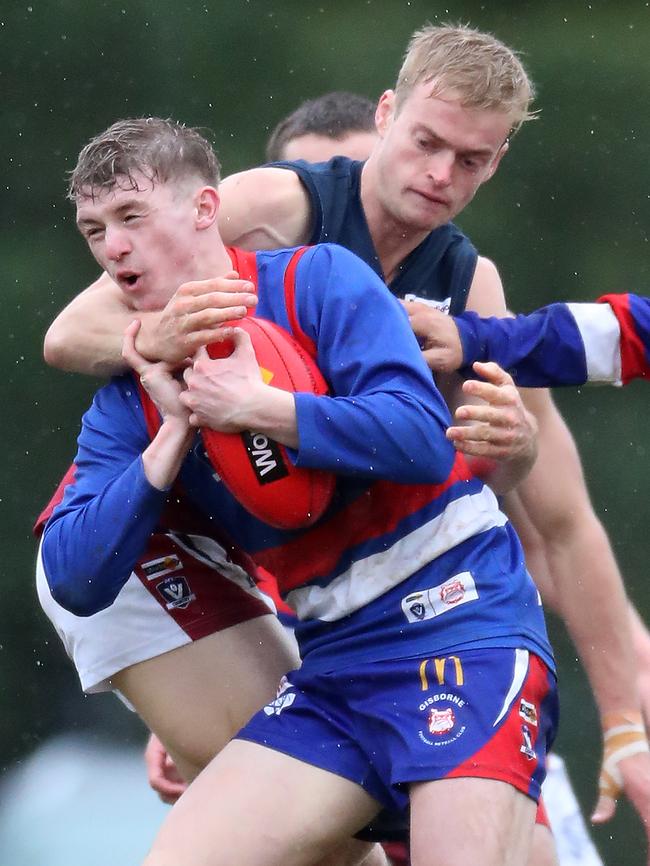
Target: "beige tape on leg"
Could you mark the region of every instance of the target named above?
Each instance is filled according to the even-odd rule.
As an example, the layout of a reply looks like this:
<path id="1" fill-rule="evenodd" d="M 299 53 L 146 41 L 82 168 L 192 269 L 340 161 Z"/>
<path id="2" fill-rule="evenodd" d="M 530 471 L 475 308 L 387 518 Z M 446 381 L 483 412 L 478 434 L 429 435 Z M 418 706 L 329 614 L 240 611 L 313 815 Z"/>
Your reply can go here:
<path id="1" fill-rule="evenodd" d="M 618 765 L 621 760 L 643 752 L 650 751 L 642 716 L 639 712 L 610 713 L 603 718 L 604 730 L 604 757 L 599 782 L 600 794 L 614 799 L 618 798 L 622 790 L 623 782 L 622 774 Z"/>

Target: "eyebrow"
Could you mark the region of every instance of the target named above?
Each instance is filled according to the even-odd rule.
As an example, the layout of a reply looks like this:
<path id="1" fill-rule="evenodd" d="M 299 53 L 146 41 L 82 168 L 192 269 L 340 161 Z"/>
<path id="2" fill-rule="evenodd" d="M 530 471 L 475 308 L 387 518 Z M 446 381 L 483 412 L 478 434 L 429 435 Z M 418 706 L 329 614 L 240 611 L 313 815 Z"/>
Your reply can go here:
<path id="1" fill-rule="evenodd" d="M 115 209 L 114 212 L 118 217 L 126 211 L 136 207 L 143 207 L 143 202 L 135 197 L 134 197 L 121 202 Z M 99 225 L 103 221 L 92 217 L 77 218 L 76 223 L 79 228 L 92 225 Z"/>
<path id="2" fill-rule="evenodd" d="M 420 123 L 415 126 L 415 132 L 422 132 L 431 138 L 440 143 L 456 149 L 451 142 L 448 141 L 428 127 Z M 461 150 L 457 151 L 464 156 L 473 156 L 490 158 L 493 154 L 492 148 L 475 148 L 477 149 Z"/>

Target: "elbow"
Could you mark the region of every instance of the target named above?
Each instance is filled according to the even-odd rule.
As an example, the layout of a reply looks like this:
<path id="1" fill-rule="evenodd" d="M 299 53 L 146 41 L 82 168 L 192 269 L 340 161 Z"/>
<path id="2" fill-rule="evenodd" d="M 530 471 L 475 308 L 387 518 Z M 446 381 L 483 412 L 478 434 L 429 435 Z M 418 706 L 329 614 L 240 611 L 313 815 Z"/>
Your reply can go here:
<path id="1" fill-rule="evenodd" d="M 417 459 L 411 461 L 408 482 L 406 483 L 437 485 L 444 484 L 449 478 L 455 463 L 456 452 L 453 446 L 445 440 L 438 449 L 422 449 Z"/>
<path id="2" fill-rule="evenodd" d="M 72 563 L 65 562 L 60 556 L 56 556 L 56 541 L 46 536 L 43 541 L 40 559 L 39 570 L 41 568 L 52 599 L 61 607 L 76 616 L 87 617 L 92 615 L 107 606 L 104 599 L 99 597 L 97 590 L 98 581 L 92 577 L 84 570 L 79 571 Z"/>
<path id="3" fill-rule="evenodd" d="M 50 327 L 45 335 L 43 347 L 43 356 L 46 363 L 50 366 L 59 369 L 68 370 L 67 361 L 66 342 L 55 321 Z"/>
<path id="4" fill-rule="evenodd" d="M 71 614 L 80 617 L 89 617 L 105 607 L 91 590 L 93 581 L 73 578 L 62 581 L 49 581 L 51 595 L 55 602 Z"/>

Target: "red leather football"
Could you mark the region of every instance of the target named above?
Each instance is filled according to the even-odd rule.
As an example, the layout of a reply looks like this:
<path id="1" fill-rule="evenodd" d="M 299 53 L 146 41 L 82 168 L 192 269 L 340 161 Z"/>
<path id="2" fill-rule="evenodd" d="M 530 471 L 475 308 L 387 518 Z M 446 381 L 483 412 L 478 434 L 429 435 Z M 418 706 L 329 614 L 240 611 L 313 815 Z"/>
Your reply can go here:
<path id="1" fill-rule="evenodd" d="M 273 526 L 284 529 L 296 529 L 314 524 L 330 504 L 335 485 L 335 476 L 329 472 L 295 467 L 289 459 L 284 446 L 255 431 L 244 431 L 240 433 L 224 433 L 204 428 L 201 432 L 208 457 L 223 482 L 238 501 L 257 518 Z M 312 358 L 288 332 L 274 323 L 250 316 L 227 324 L 246 330 L 250 335 L 260 368 L 267 384 L 292 392 L 327 393 L 327 384 Z M 233 349 L 232 340 L 207 346 L 209 357 L 220 358 L 229 356 Z"/>

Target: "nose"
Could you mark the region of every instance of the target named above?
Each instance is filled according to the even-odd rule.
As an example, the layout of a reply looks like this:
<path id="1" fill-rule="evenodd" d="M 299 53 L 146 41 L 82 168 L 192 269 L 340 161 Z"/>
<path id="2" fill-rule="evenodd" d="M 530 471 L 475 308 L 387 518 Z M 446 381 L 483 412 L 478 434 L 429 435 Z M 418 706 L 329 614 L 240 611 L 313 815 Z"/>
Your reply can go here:
<path id="1" fill-rule="evenodd" d="M 455 155 L 451 150 L 441 149 L 432 154 L 429 160 L 427 173 L 438 187 L 446 187 L 451 183 L 454 164 L 455 162 Z"/>
<path id="2" fill-rule="evenodd" d="M 105 252 L 108 259 L 112 261 L 118 261 L 131 251 L 131 244 L 127 234 L 122 228 L 113 226 L 107 226 L 105 232 Z"/>

